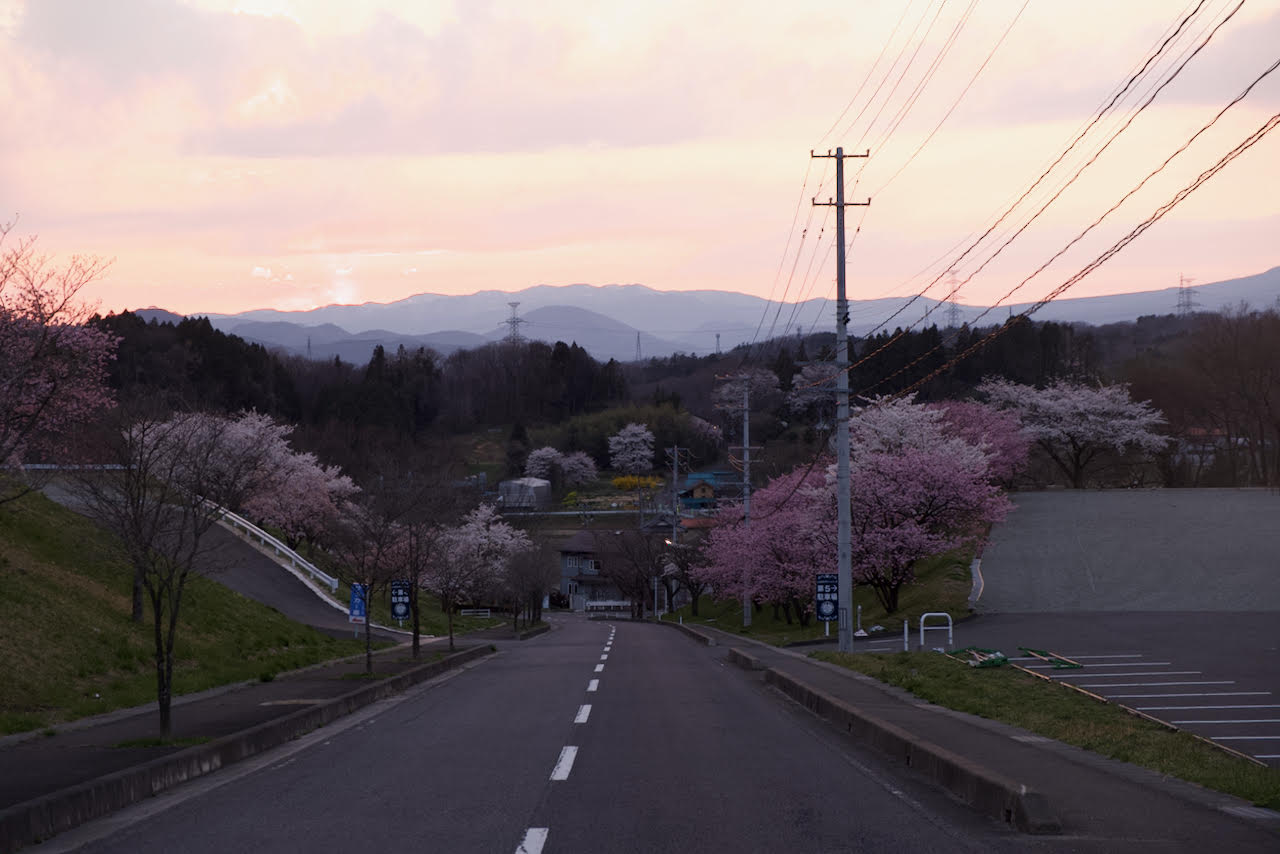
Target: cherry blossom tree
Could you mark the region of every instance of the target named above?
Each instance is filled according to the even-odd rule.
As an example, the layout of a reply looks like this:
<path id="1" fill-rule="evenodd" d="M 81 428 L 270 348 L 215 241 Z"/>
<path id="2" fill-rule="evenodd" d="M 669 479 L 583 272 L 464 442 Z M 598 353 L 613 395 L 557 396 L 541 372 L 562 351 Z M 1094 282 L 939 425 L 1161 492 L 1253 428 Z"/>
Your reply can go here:
<path id="1" fill-rule="evenodd" d="M 838 369 L 834 362 L 805 364 L 792 381 L 792 390 L 787 397 L 788 410 L 796 417 L 828 422 L 834 418 L 836 408 L 835 393 L 835 378 Z"/>
<path id="2" fill-rule="evenodd" d="M 754 601 L 771 604 L 780 609 L 790 623 L 793 608 L 803 625 L 807 623 L 817 573 L 834 571 L 835 554 L 829 546 L 834 536 L 834 498 L 822 471 L 805 467 L 773 479 L 768 485 L 753 493 L 751 520 L 744 519 L 741 508 L 729 507 L 720 512 L 717 526 L 709 533 L 703 553 L 703 564 L 695 571 L 698 579 L 713 586 L 718 595 L 748 596 Z"/>
<path id="3" fill-rule="evenodd" d="M 987 447 L 958 434 L 947 422 L 945 410 L 903 400 L 877 400 L 850 419 L 851 552 L 855 579 L 872 587 L 887 612 L 896 611 L 901 587 L 914 579 L 913 567 L 916 561 L 981 539 L 990 525 L 1003 518 L 1010 505 L 1000 489 L 992 483 L 991 456 Z"/>
<path id="4" fill-rule="evenodd" d="M 424 586 L 439 596 L 447 615 L 451 650 L 455 648 L 453 615 L 456 607 L 483 593 L 496 588 L 509 561 L 513 556 L 530 548 L 532 544 L 526 533 L 514 528 L 504 521 L 492 505 L 484 504 L 467 514 L 461 525 L 449 529 L 442 537 L 439 556 L 424 579 Z"/>
<path id="5" fill-rule="evenodd" d="M 571 488 L 586 485 L 595 481 L 599 475 L 594 459 L 584 451 L 577 451 L 562 456 L 559 465 L 565 485 Z"/>
<path id="6" fill-rule="evenodd" d="M 616 471 L 626 474 L 641 474 L 653 470 L 654 436 L 648 428 L 641 424 L 632 422 L 628 424 L 608 439 L 611 467 Z"/>
<path id="7" fill-rule="evenodd" d="M 34 487 L 22 465 L 30 456 L 62 451 L 72 431 L 109 406 L 112 399 L 107 383 L 107 365 L 114 356 L 116 338 L 87 324 L 91 311 L 77 300 L 79 291 L 102 274 L 108 264 L 100 259 L 75 255 L 62 267 L 35 252 L 34 239 L 23 240 L 5 249 L 4 242 L 13 225 L 0 224 L 0 504 L 18 497 Z"/>
<path id="8" fill-rule="evenodd" d="M 987 457 L 990 476 L 998 483 L 1008 483 L 1026 465 L 1030 442 L 1022 430 L 1020 421 L 1015 413 L 972 401 L 948 401 L 932 405 L 945 411 L 944 430 L 950 435 L 959 437 L 983 449 Z"/>
<path id="9" fill-rule="evenodd" d="M 555 468 L 561 465 L 563 458 L 560 452 L 553 447 L 548 446 L 534 449 L 529 453 L 525 461 L 524 474 L 527 477 L 550 479 L 553 475 Z"/>
<path id="10" fill-rule="evenodd" d="M 982 383 L 978 390 L 994 407 L 1016 413 L 1028 438 L 1058 467 L 1073 488 L 1084 488 L 1109 450 L 1119 454 L 1131 450 L 1150 453 L 1163 448 L 1167 440 L 1157 432 L 1164 423 L 1164 417 L 1146 402 L 1133 402 L 1125 385 L 1097 386 L 1063 380 L 1041 389 L 1000 380 Z"/>

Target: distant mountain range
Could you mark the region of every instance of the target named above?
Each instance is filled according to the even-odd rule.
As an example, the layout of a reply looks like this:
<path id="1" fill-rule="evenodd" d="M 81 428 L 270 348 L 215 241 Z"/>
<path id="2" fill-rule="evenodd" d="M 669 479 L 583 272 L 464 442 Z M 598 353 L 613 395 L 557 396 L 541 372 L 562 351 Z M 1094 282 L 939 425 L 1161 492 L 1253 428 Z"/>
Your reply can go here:
<path id="1" fill-rule="evenodd" d="M 207 314 L 214 327 L 269 347 L 308 357 L 364 363 L 378 343 L 390 350 L 426 346 L 443 353 L 501 339 L 509 333 L 513 302 L 518 304 L 518 332 L 525 337 L 550 342 L 576 342 L 597 358 L 625 361 L 682 352 L 701 355 L 761 338 L 832 329 L 834 308 L 827 299 L 782 305 L 744 294 L 707 290 L 665 293 L 638 284 L 597 286 L 577 284 L 565 286 L 537 286 L 516 292 L 487 291 L 461 296 L 422 294 L 387 304 L 335 305 L 295 312 L 260 309 L 232 315 Z M 1100 324 L 1173 313 L 1178 305 L 1178 287 L 1162 290 L 1054 301 L 1034 314 L 1035 319 Z M 1200 286 L 1192 290 L 1199 310 L 1215 311 L 1245 303 L 1257 308 L 1280 303 L 1280 270 L 1279 266 L 1261 274 Z M 851 334 L 866 334 L 904 305 L 901 297 L 850 301 Z M 923 297 L 891 321 L 890 327 L 915 323 L 931 308 L 928 324 L 947 325 L 950 308 Z M 979 320 L 985 306 L 956 305 L 959 322 L 993 324 L 1029 306 L 998 307 Z M 171 320 L 178 317 L 162 309 L 143 309 L 136 313 L 148 319 Z"/>

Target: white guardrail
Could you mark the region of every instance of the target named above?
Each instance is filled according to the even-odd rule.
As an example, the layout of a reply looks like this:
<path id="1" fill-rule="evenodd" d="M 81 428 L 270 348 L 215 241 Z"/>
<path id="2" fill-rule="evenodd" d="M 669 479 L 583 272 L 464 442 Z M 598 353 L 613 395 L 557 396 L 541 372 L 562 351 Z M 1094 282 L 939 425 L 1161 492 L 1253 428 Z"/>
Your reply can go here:
<path id="1" fill-rule="evenodd" d="M 258 540 L 262 545 L 272 548 L 278 556 L 287 558 L 293 566 L 304 571 L 314 579 L 326 585 L 332 593 L 337 591 L 338 580 L 319 569 L 274 536 L 231 511 L 221 509 L 223 521 L 249 538 Z"/>

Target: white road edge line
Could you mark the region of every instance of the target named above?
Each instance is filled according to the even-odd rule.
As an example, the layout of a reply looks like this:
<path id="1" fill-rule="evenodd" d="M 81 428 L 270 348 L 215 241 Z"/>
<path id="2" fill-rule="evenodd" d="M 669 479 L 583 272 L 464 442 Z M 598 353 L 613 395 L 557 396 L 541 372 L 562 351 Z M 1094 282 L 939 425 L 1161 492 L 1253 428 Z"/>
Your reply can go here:
<path id="1" fill-rule="evenodd" d="M 587 722 L 592 708 L 590 704 L 585 704 L 580 706 L 574 720 L 574 724 L 582 724 Z"/>
<path id="2" fill-rule="evenodd" d="M 534 828 L 532 827 L 527 829 L 522 842 L 516 850 L 516 854 L 541 854 L 549 833 L 549 828 Z"/>
<path id="3" fill-rule="evenodd" d="M 1280 740 L 1280 735 L 1269 735 L 1267 736 L 1215 736 L 1213 740 L 1218 741 L 1235 741 Z"/>
<path id="4" fill-rule="evenodd" d="M 549 779 L 553 781 L 563 781 L 568 779 L 573 766 L 578 748 L 575 746 L 564 746 Z"/>
<path id="5" fill-rule="evenodd" d="M 598 688 L 599 683 L 600 679 L 590 679 L 587 689 L 588 692 L 596 692 Z"/>
<path id="6" fill-rule="evenodd" d="M 1103 689 L 1118 687 L 1154 687 L 1188 685 L 1227 685 L 1236 684 L 1234 680 L 1224 681 L 1186 681 L 1164 682 L 1122 683 L 1091 683 L 1087 684 L 1075 683 L 1078 687 L 1098 688 Z"/>

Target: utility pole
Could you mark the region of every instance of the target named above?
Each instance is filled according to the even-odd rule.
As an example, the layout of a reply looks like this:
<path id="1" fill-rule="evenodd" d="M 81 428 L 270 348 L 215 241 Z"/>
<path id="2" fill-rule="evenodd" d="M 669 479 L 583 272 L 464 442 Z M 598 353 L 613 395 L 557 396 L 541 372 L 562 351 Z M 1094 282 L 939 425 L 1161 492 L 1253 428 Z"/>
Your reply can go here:
<path id="1" fill-rule="evenodd" d="M 750 527 L 750 492 L 751 488 L 750 477 L 749 401 L 751 380 L 748 376 L 743 383 L 743 499 L 744 527 Z M 743 626 L 749 628 L 752 624 L 752 618 L 749 577 L 744 585 L 743 598 Z"/>
<path id="2" fill-rule="evenodd" d="M 871 201 L 846 203 L 844 197 L 843 148 L 837 147 L 834 154 L 816 155 L 811 151 L 811 158 L 834 158 L 836 163 L 836 199 L 825 202 L 812 201 L 815 206 L 834 206 L 836 210 L 837 237 L 836 361 L 837 495 L 837 557 L 839 610 L 838 631 L 838 649 L 843 652 L 851 652 L 853 645 L 852 622 L 850 618 L 853 585 L 851 567 L 851 522 L 849 440 L 848 313 L 846 283 L 845 206 L 867 206 Z M 869 157 L 869 151 L 861 155 L 848 155 L 848 157 Z"/>

